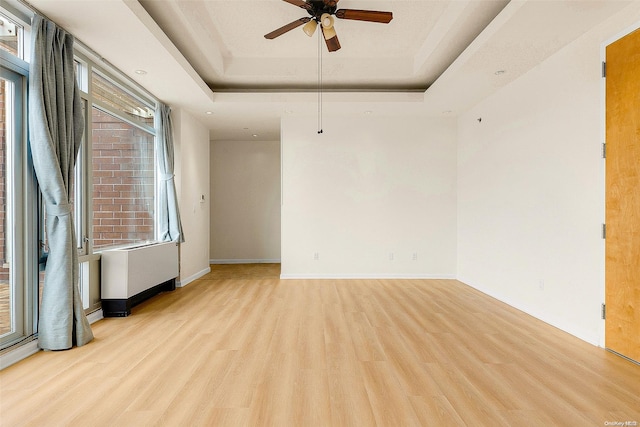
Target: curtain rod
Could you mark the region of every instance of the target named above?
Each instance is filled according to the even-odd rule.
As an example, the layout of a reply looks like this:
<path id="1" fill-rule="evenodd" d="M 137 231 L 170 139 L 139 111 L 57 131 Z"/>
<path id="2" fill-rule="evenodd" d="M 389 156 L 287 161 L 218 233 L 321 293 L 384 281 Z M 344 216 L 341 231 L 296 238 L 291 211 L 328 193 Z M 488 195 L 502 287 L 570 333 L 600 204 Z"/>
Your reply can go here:
<path id="1" fill-rule="evenodd" d="M 43 16 L 46 16 L 43 14 L 33 6 L 29 3 L 24 0 L 17 0 L 17 2 L 21 4 L 21 5 L 29 10 L 34 13 L 37 13 Z"/>

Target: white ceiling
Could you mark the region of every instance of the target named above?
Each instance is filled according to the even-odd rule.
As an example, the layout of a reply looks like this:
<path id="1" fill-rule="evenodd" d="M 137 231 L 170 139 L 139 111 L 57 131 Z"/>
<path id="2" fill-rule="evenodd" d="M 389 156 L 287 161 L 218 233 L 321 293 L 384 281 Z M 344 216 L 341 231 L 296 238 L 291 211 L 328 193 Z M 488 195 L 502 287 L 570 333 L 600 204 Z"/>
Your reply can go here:
<path id="1" fill-rule="evenodd" d="M 207 83 L 215 90 L 241 89 L 245 90 L 266 89 L 315 89 L 317 84 L 318 37 L 307 37 L 299 27 L 273 40 L 266 40 L 263 35 L 285 24 L 309 15 L 305 10 L 280 0 L 217 1 L 143 0 L 141 4 L 167 34 Z M 393 20 L 388 24 L 384 24 L 347 20 L 336 20 L 335 27 L 342 46 L 340 50 L 329 53 L 322 41 L 323 81 L 326 88 L 387 90 L 410 89 L 425 90 L 487 25 L 509 1 L 506 0 L 467 1 L 341 0 L 338 7 L 345 8 L 393 11 Z"/>
<path id="2" fill-rule="evenodd" d="M 280 116 L 291 114 L 317 114 L 318 39 L 307 37 L 299 27 L 273 40 L 264 39 L 263 35 L 289 22 L 307 15 L 305 10 L 279 0 L 30 0 L 33 6 L 71 32 L 81 41 L 166 103 L 188 110 L 209 127 L 211 138 L 218 140 L 279 140 Z M 341 0 L 337 8 L 381 10 L 394 12 L 389 25 L 337 19 L 335 26 L 343 49 L 330 54 L 322 44 L 324 114 L 422 114 L 455 117 L 500 87 L 512 81 L 599 23 L 628 7 L 638 7 L 639 0 L 423 0 Z M 147 70 L 143 76 L 134 73 L 139 69 Z"/>

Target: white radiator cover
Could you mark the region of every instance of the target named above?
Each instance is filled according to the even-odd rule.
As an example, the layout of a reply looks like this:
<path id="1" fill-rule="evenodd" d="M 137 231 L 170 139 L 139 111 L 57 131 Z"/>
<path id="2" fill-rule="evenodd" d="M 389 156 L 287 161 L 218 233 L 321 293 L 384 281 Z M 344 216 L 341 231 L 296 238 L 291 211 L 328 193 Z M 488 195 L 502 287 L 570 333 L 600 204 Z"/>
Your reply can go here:
<path id="1" fill-rule="evenodd" d="M 165 242 L 137 247 L 109 250 L 102 252 L 101 269 L 101 299 L 128 299 L 155 286 L 177 277 L 179 273 L 178 260 L 178 247 L 176 242 Z"/>

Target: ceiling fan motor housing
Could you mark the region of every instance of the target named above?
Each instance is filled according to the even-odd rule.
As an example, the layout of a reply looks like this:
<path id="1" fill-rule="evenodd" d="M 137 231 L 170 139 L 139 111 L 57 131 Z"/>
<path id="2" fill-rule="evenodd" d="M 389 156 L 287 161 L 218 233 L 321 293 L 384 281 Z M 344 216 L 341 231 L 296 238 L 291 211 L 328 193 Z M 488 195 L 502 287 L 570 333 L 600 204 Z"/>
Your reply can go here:
<path id="1" fill-rule="evenodd" d="M 332 15 L 334 15 L 337 9 L 337 1 L 327 0 L 307 0 L 307 4 L 308 4 L 312 7 L 306 10 L 316 21 L 320 22 L 321 16 L 326 13 Z"/>

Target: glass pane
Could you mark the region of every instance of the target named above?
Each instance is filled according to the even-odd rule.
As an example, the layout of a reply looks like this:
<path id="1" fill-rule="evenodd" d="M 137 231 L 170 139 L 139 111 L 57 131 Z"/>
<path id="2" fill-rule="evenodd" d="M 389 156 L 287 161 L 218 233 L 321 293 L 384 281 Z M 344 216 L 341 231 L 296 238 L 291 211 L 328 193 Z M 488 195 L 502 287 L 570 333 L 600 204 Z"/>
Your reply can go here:
<path id="1" fill-rule="evenodd" d="M 10 135 L 11 94 L 13 87 L 12 83 L 0 78 L 0 336 L 13 332 L 14 328 L 13 320 L 15 308 L 13 290 L 11 284 L 11 240 L 10 235 L 11 229 L 8 191 L 7 171 L 8 161 L 7 151 Z"/>
<path id="2" fill-rule="evenodd" d="M 121 113 L 131 121 L 152 126 L 154 125 L 154 110 L 147 106 L 139 100 L 112 83 L 100 75 L 94 72 L 92 75 L 92 87 L 94 98 L 101 101 L 111 108 Z"/>
<path id="3" fill-rule="evenodd" d="M 19 38 L 22 33 L 21 27 L 16 24 L 0 13 L 0 50 L 8 51 L 14 55 L 19 56 L 20 39 Z"/>
<path id="4" fill-rule="evenodd" d="M 92 124 L 93 206 L 93 245 L 97 250 L 110 246 L 119 246 L 154 240 L 155 178 L 155 163 L 154 136 L 94 107 L 92 107 Z"/>
<path id="5" fill-rule="evenodd" d="M 72 188 L 70 192 L 71 198 L 70 202 L 73 206 L 75 231 L 76 231 L 77 245 L 80 254 L 84 254 L 84 250 L 86 249 L 84 239 L 86 236 L 85 227 L 83 227 L 85 219 L 84 216 L 84 204 L 83 189 L 85 185 L 84 180 L 84 155 L 86 135 L 87 129 L 85 128 L 79 152 L 76 161 L 74 177 L 72 184 Z M 82 113 L 83 117 L 86 117 L 86 101 L 83 99 L 82 106 Z"/>

